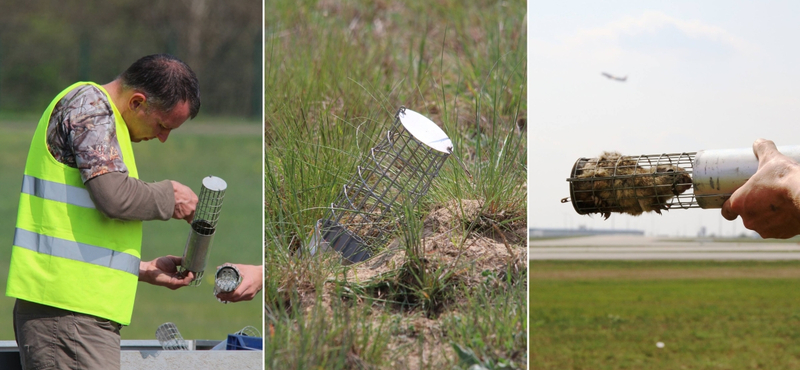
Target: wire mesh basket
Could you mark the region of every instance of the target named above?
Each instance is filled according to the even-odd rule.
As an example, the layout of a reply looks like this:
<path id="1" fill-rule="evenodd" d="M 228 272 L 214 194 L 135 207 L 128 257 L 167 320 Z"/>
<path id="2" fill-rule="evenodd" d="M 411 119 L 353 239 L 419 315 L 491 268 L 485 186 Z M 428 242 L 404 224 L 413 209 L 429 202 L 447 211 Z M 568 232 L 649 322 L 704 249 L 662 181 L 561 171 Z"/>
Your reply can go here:
<path id="1" fill-rule="evenodd" d="M 381 141 L 363 157 L 349 181 L 344 185 L 339 195 L 316 226 L 315 239 L 312 243 L 312 254 L 318 244 L 323 243 L 323 248 L 331 248 L 341 253 L 348 264 L 368 259 L 373 251 L 385 245 L 402 223 L 403 204 L 415 205 L 428 190 L 445 161 L 452 152 L 452 143 L 446 134 L 431 120 L 412 110 L 400 107 L 392 124 Z"/>
<path id="2" fill-rule="evenodd" d="M 624 156 L 616 152 L 605 152 L 600 157 L 590 158 L 581 158 L 576 161 L 567 180 L 570 184 L 570 197 L 561 201 L 566 203 L 570 198 L 576 212 L 580 214 L 601 214 L 607 219 L 611 213 L 624 213 L 636 216 L 646 212 L 654 212 L 660 214 L 662 210 L 694 208 L 698 208 L 693 189 L 694 162 L 696 153 L 692 152 L 631 156 Z"/>
<path id="3" fill-rule="evenodd" d="M 155 334 L 157 339 L 164 350 L 189 350 L 188 345 L 173 322 L 166 322 L 158 327 Z"/>
<path id="4" fill-rule="evenodd" d="M 192 228 L 202 235 L 210 235 L 214 233 L 218 222 L 227 184 L 223 179 L 213 176 L 208 176 L 202 180 L 202 186 L 196 208 L 195 216 L 192 222 Z"/>
<path id="5" fill-rule="evenodd" d="M 227 184 L 223 179 L 213 176 L 206 176 L 202 182 L 202 187 L 199 195 L 194 217 L 188 239 L 185 247 L 182 264 L 180 268 L 180 272 L 192 271 L 195 275 L 191 285 L 195 286 L 200 285 L 204 272 L 218 222 Z"/>

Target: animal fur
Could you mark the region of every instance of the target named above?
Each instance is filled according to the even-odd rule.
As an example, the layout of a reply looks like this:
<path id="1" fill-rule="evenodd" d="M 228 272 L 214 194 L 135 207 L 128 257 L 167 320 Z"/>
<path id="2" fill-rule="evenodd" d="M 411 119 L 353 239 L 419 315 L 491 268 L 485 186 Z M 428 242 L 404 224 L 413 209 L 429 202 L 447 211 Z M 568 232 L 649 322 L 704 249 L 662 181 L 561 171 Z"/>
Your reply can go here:
<path id="1" fill-rule="evenodd" d="M 692 186 L 692 179 L 685 169 L 675 165 L 661 165 L 646 168 L 639 165 L 636 157 L 626 157 L 617 152 L 604 152 L 599 158 L 588 160 L 582 168 L 578 170 L 577 179 L 573 181 L 573 189 L 577 204 L 587 206 L 595 209 L 594 213 L 602 214 L 606 220 L 612 212 L 624 213 L 637 216 L 645 212 L 653 212 L 661 214 L 661 210 L 668 210 L 668 201 L 675 196 L 683 193 Z"/>

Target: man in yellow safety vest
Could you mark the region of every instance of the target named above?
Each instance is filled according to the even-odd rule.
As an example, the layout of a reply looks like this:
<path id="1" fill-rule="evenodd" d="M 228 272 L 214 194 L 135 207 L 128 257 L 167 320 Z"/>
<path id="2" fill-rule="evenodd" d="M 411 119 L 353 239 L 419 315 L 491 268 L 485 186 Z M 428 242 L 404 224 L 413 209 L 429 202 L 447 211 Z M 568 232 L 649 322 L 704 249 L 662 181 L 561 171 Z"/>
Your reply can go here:
<path id="1" fill-rule="evenodd" d="M 141 262 L 142 220 L 192 219 L 198 199 L 191 189 L 175 181 L 148 183 L 139 180 L 131 143 L 157 138 L 164 143 L 171 132 L 199 112 L 200 98 L 197 76 L 185 63 L 169 55 L 161 54 L 142 57 L 113 81 L 104 85 L 87 82 L 73 84 L 55 97 L 40 119 L 29 150 L 24 173 L 6 294 L 17 299 L 14 310 L 14 327 L 23 368 L 55 368 L 112 369 L 120 367 L 120 327 L 130 323 L 138 280 L 174 289 L 190 284 L 193 278 L 191 272 L 184 276 L 177 272 L 181 257 L 168 256 Z"/>

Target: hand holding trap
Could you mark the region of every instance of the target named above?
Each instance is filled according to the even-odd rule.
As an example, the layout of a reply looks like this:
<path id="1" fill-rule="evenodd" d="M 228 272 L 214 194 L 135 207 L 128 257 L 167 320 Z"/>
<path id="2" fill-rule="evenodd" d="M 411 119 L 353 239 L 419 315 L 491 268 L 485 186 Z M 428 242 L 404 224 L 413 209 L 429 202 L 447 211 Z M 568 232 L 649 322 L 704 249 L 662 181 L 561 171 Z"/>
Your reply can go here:
<path id="1" fill-rule="evenodd" d="M 404 204 L 415 205 L 428 190 L 443 164 L 453 150 L 452 143 L 447 135 L 431 120 L 412 110 L 401 107 L 395 115 L 395 120 L 380 143 L 371 149 L 356 168 L 356 172 L 344 186 L 335 201 L 328 207 L 324 217 L 317 222 L 310 246 L 312 256 L 318 250 L 334 249 L 343 255 L 343 263 L 355 263 L 371 258 L 371 251 L 384 246 L 402 222 L 402 208 Z"/>
<path id="2" fill-rule="evenodd" d="M 242 275 L 238 268 L 232 264 L 227 263 L 219 266 L 215 274 L 215 286 L 213 294 L 218 301 L 226 304 L 229 302 L 217 298 L 217 294 L 222 293 L 232 292 L 242 283 Z"/>
<path id="3" fill-rule="evenodd" d="M 194 278 L 191 284 L 195 286 L 199 285 L 205 269 L 210 251 L 227 185 L 225 181 L 218 177 L 208 176 L 203 179 L 199 198 L 191 228 L 185 247 L 181 268 L 182 273 L 189 271 L 194 272 Z"/>
<path id="4" fill-rule="evenodd" d="M 578 214 L 599 213 L 607 219 L 611 213 L 627 213 L 635 216 L 650 211 L 660 214 L 662 210 L 699 208 L 708 209 L 721 208 L 724 202 L 758 170 L 758 161 L 751 148 L 733 149 L 632 156 L 624 156 L 616 152 L 605 152 L 598 158 L 581 158 L 576 161 L 567 180 L 570 184 L 570 197 L 562 199 L 562 203 L 570 201 Z M 800 162 L 800 146 L 777 147 L 781 153 Z"/>

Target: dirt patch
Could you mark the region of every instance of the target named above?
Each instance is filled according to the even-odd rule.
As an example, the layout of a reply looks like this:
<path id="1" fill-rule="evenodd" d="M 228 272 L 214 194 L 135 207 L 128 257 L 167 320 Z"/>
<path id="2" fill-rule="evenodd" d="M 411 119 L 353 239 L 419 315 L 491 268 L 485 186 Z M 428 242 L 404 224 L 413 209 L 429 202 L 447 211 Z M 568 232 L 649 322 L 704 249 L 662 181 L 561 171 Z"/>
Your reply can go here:
<path id="1" fill-rule="evenodd" d="M 449 201 L 446 205 L 436 207 L 424 220 L 422 244 L 426 258 L 440 266 L 449 266 L 456 271 L 456 275 L 469 281 L 474 277 L 484 271 L 498 272 L 523 257 L 526 251 L 513 241 L 523 240 L 517 232 L 498 231 L 494 228 L 483 228 L 484 233 L 474 232 L 463 235 L 462 229 L 481 217 L 482 204 L 476 200 Z M 405 251 L 401 248 L 399 240 L 394 240 L 383 252 L 369 260 L 347 271 L 347 281 L 368 282 L 387 274 L 401 267 L 405 258 Z"/>
<path id="2" fill-rule="evenodd" d="M 425 226 L 423 235 L 427 236 L 434 233 L 447 234 L 460 228 L 476 232 L 497 242 L 516 244 L 521 244 L 526 240 L 527 232 L 526 222 L 520 215 L 504 212 L 506 211 L 492 212 L 487 210 L 483 202 L 476 200 L 453 200 L 446 204 L 435 208 L 425 219 Z"/>
<path id="3" fill-rule="evenodd" d="M 389 344 L 388 352 L 393 353 L 397 353 L 405 350 L 409 350 L 406 356 L 395 358 L 392 362 L 392 367 L 396 368 L 416 370 L 428 367 L 427 365 L 438 363 L 445 357 L 452 357 L 452 349 L 446 344 L 445 334 L 440 325 L 441 320 L 432 320 L 424 317 L 414 316 L 403 318 L 400 324 L 405 326 L 393 339 Z"/>
<path id="4" fill-rule="evenodd" d="M 379 325 L 378 321 L 388 313 L 392 315 L 391 329 L 392 334 L 387 353 L 391 358 L 394 368 L 415 369 L 447 364 L 447 359 L 456 358 L 450 343 L 442 327 L 443 320 L 456 313 L 455 308 L 463 298 L 457 295 L 447 298 L 435 315 L 429 315 L 423 307 L 401 308 L 397 305 L 376 303 L 368 298 L 385 299 L 378 290 L 364 288 L 397 284 L 407 266 L 409 256 L 399 240 L 394 240 L 384 251 L 367 261 L 352 266 L 329 276 L 323 286 L 322 299 L 324 305 L 329 306 L 333 300 L 343 298 L 358 306 L 372 304 L 372 314 L 360 319 Z M 449 284 L 461 287 L 485 283 L 488 276 L 502 279 L 510 272 L 519 275 L 527 266 L 526 246 L 511 241 L 525 240 L 524 235 L 495 228 L 474 228 L 474 221 L 486 216 L 481 214 L 482 204 L 476 200 L 451 201 L 437 207 L 423 220 L 422 258 L 437 274 L 448 275 Z M 315 303 L 309 294 L 301 303 L 308 314 Z M 337 297 L 336 289 L 341 289 L 342 284 L 354 294 L 347 297 Z M 474 231 L 464 232 L 471 223 Z"/>

